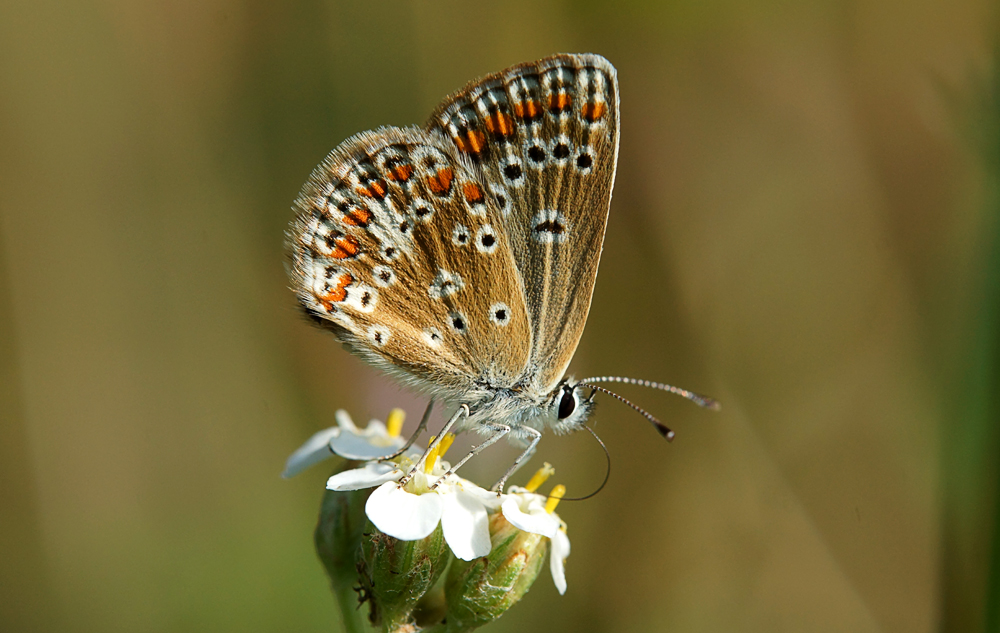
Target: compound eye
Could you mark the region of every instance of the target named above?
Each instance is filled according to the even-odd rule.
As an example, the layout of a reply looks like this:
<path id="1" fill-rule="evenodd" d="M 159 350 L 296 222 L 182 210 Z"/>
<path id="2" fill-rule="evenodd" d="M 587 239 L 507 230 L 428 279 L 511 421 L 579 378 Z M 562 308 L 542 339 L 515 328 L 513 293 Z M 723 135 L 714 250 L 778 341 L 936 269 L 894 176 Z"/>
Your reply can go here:
<path id="1" fill-rule="evenodd" d="M 558 409 L 558 419 L 562 420 L 567 418 L 575 411 L 576 405 L 576 399 L 572 391 L 573 390 L 564 390 Z"/>

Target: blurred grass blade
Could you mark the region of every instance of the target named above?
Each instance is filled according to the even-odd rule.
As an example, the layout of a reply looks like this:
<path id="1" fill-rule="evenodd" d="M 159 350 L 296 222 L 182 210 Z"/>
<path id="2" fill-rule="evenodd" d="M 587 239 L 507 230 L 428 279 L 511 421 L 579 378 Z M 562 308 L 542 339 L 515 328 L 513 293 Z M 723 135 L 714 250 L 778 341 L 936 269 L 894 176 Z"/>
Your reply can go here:
<path id="1" fill-rule="evenodd" d="M 1000 262 L 1000 62 L 998 51 L 978 112 L 974 113 L 969 132 L 984 166 L 984 191 L 977 272 L 980 276 L 969 303 L 968 335 L 963 340 L 964 349 L 959 351 L 953 404 L 956 423 L 943 428 L 943 452 L 942 601 L 940 630 L 947 633 L 988 632 L 1000 631 L 1000 470 L 997 465 L 1000 454 L 1000 435 L 997 422 L 1000 417 Z"/>

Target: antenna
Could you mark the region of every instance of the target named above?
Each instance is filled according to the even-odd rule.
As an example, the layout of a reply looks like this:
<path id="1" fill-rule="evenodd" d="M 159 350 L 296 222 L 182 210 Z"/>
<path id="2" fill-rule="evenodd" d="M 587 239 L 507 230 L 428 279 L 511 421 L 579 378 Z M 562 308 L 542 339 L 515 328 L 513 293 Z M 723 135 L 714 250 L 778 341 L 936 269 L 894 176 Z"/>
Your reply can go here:
<path id="1" fill-rule="evenodd" d="M 592 387 L 594 382 L 615 382 L 642 386 L 657 389 L 678 395 L 693 402 L 701 407 L 716 411 L 721 410 L 721 404 L 713 399 L 675 386 L 634 378 L 611 376 L 585 378 L 579 382 Z M 606 390 L 597 388 L 616 397 L 618 396 Z M 632 404 L 620 397 L 625 403 Z"/>
<path id="2" fill-rule="evenodd" d="M 581 381 L 578 386 L 582 385 L 607 394 L 617 399 L 632 408 L 648 420 L 667 441 L 672 441 L 674 437 L 674 432 L 652 415 L 625 398 L 605 388 L 591 384 L 586 381 Z"/>

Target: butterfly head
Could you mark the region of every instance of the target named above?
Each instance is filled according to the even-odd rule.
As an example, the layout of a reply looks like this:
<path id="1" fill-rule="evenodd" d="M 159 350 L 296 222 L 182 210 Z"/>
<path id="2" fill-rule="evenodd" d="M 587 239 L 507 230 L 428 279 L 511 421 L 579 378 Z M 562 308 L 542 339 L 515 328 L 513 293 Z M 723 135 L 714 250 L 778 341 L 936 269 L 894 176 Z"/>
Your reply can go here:
<path id="1" fill-rule="evenodd" d="M 556 432 L 568 432 L 584 428 L 584 423 L 595 406 L 594 396 L 599 392 L 609 395 L 630 407 L 644 417 L 652 424 L 659 434 L 669 441 L 673 440 L 674 432 L 652 415 L 617 393 L 592 383 L 605 382 L 618 382 L 650 387 L 679 395 L 705 408 L 719 410 L 720 406 L 718 402 L 710 398 L 670 385 L 632 378 L 604 376 L 587 378 L 580 381 L 564 380 L 553 393 L 549 405 L 550 409 L 557 420 L 552 426 Z M 583 392 L 588 390 L 589 394 L 583 397 Z"/>
<path id="2" fill-rule="evenodd" d="M 550 427 L 558 434 L 573 432 L 582 429 L 586 421 L 597 404 L 592 400 L 596 390 L 585 385 L 568 380 L 563 380 L 552 393 L 548 404 L 550 416 L 555 420 Z"/>

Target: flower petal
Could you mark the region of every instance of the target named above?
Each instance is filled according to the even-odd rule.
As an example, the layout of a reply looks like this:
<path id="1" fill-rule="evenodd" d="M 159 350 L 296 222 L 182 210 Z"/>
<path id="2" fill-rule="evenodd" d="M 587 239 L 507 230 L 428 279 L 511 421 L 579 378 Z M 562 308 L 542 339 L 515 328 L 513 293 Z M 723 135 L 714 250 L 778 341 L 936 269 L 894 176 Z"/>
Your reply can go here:
<path id="1" fill-rule="evenodd" d="M 371 494 L 366 504 L 366 515 L 379 530 L 388 535 L 403 540 L 418 540 L 426 537 L 432 533 L 442 518 L 442 503 L 441 496 L 434 492 L 418 495 L 407 492 L 399 487 L 395 482 L 390 481 L 383 484 Z"/>
<path id="2" fill-rule="evenodd" d="M 567 584 L 565 576 L 565 559 L 570 555 L 570 542 L 566 533 L 558 529 L 551 539 L 550 566 L 550 570 L 555 586 L 561 595 L 565 594 L 567 588 Z"/>
<path id="3" fill-rule="evenodd" d="M 501 506 L 504 517 L 513 525 L 521 530 L 538 534 L 551 538 L 559 527 L 559 521 L 553 516 L 545 511 L 543 506 L 539 512 L 537 508 L 530 508 L 529 512 L 522 511 L 517 499 L 512 494 L 504 500 Z"/>
<path id="4" fill-rule="evenodd" d="M 292 477 L 313 465 L 333 456 L 329 443 L 341 433 L 341 429 L 337 427 L 332 427 L 316 433 L 288 458 L 282 477 L 287 478 Z"/>
<path id="5" fill-rule="evenodd" d="M 497 510 L 501 507 L 502 499 L 495 491 L 491 491 L 480 487 L 472 482 L 453 475 L 456 480 L 455 485 L 460 489 L 475 496 L 487 509 L 493 511 Z"/>
<path id="6" fill-rule="evenodd" d="M 343 409 L 338 409 L 334 415 L 339 427 L 351 432 L 358 433 L 358 429 L 347 411 Z"/>
<path id="7" fill-rule="evenodd" d="M 344 471 L 331 476 L 327 483 L 327 489 L 338 491 L 347 491 L 375 487 L 385 482 L 398 481 L 404 473 L 391 463 L 383 463 L 371 462 L 360 468 Z"/>
<path id="8" fill-rule="evenodd" d="M 382 438 L 389 439 L 390 437 L 387 428 L 384 423 L 376 419 L 371 419 L 363 431 L 359 431 L 359 434 L 368 437 L 382 439 Z"/>
<path id="9" fill-rule="evenodd" d="M 342 457 L 354 460 L 374 460 L 392 454 L 406 443 L 402 438 L 390 438 L 387 434 L 380 437 L 374 434 L 360 434 L 355 431 L 345 431 L 330 439 L 330 450 Z"/>
<path id="10" fill-rule="evenodd" d="M 445 539 L 455 556 L 466 562 L 488 555 L 491 550 L 491 544 L 486 507 L 476 495 L 452 486 L 447 492 L 442 491 L 440 495 L 443 506 L 441 521 Z"/>

